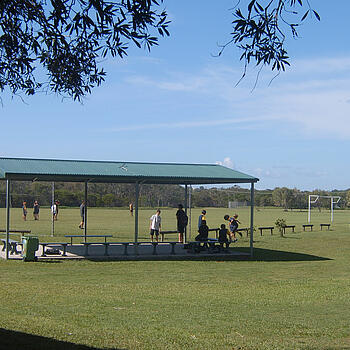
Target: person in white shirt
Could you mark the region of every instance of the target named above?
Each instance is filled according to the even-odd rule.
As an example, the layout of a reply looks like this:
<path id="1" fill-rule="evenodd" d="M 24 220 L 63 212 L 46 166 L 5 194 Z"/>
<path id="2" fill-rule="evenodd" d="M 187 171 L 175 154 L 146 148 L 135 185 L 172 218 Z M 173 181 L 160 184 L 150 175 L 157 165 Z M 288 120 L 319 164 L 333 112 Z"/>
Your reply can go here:
<path id="1" fill-rule="evenodd" d="M 154 234 L 156 237 L 156 241 L 158 242 L 159 235 L 161 227 L 161 219 L 160 215 L 161 211 L 158 209 L 157 208 L 156 214 L 152 215 L 150 219 L 150 233 L 152 243 L 154 240 Z"/>

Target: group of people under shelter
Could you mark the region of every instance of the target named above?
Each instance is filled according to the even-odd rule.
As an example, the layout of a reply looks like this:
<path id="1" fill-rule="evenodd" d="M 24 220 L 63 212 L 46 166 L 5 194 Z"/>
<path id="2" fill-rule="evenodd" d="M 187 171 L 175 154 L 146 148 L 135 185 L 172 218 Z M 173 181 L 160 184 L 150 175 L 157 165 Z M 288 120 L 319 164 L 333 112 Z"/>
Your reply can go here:
<path id="1" fill-rule="evenodd" d="M 240 223 L 238 219 L 238 215 L 236 214 L 232 216 L 226 215 L 224 216 L 224 220 L 229 222 L 229 229 L 227 229 L 225 224 L 221 224 L 218 237 L 218 240 L 220 243 L 237 242 L 236 232 L 242 237 L 241 233 L 237 231 Z M 179 242 L 183 243 L 185 229 L 188 223 L 188 217 L 183 209 L 183 205 L 179 203 L 178 208 L 176 213 L 177 223 L 177 230 L 179 237 Z M 158 243 L 159 236 L 161 229 L 161 210 L 157 209 L 155 214 L 150 217 L 150 233 L 152 243 L 155 238 Z M 195 238 L 196 241 L 208 241 L 209 227 L 207 226 L 206 215 L 206 210 L 202 210 L 198 220 L 198 234 Z"/>

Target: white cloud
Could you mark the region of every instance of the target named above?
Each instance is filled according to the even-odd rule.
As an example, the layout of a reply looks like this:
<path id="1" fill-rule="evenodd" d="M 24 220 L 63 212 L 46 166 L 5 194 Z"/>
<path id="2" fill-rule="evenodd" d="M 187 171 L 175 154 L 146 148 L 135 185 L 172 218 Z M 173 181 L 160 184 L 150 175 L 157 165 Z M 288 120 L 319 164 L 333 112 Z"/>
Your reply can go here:
<path id="1" fill-rule="evenodd" d="M 261 120 L 260 118 L 233 118 L 229 119 L 209 120 L 188 121 L 178 122 L 173 122 L 152 124 L 137 124 L 127 125 L 119 127 L 114 128 L 110 128 L 103 131 L 112 132 L 119 132 L 130 131 L 143 130 L 166 129 L 175 129 L 173 128 L 185 129 L 194 128 L 192 129 L 202 128 L 206 128 L 215 126 L 219 126 L 240 125 L 248 128 L 250 123 L 251 124 Z"/>
<path id="2" fill-rule="evenodd" d="M 153 96 L 157 95 L 159 90 L 169 94 L 164 97 L 169 99 L 178 109 L 178 101 L 174 101 L 173 92 L 184 93 L 176 95 L 178 99 L 186 96 L 195 99 L 197 104 L 201 103 L 204 107 L 213 101 L 212 105 L 220 108 L 221 116 L 217 121 L 210 117 L 210 112 L 200 118 L 201 122 L 182 122 L 119 126 L 110 130 L 114 132 L 145 129 L 206 127 L 235 124 L 242 129 L 252 129 L 260 127 L 263 122 L 275 132 L 291 131 L 297 135 L 315 138 L 331 138 L 350 139 L 350 72 L 350 58 L 329 58 L 294 61 L 291 70 L 281 75 L 269 86 L 267 75 L 262 74 L 257 88 L 252 92 L 253 81 L 245 80 L 236 88 L 235 84 L 242 73 L 229 67 L 215 65 L 194 73 L 174 72 L 168 72 L 160 77 L 148 76 L 133 76 L 126 78 L 129 84 L 138 86 L 144 91 L 146 86 L 148 92 L 153 90 Z M 267 124 L 266 121 L 275 121 Z"/>
<path id="3" fill-rule="evenodd" d="M 229 168 L 234 169 L 234 164 L 230 157 L 225 157 L 223 161 L 217 161 L 215 162 L 216 164 L 224 166 Z"/>

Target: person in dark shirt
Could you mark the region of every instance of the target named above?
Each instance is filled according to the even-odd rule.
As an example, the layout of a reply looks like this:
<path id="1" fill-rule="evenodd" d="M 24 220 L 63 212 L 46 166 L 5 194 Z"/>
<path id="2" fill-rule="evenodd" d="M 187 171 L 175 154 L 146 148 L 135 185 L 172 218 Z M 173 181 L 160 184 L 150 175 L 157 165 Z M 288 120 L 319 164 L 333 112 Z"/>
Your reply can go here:
<path id="1" fill-rule="evenodd" d="M 198 233 L 199 233 L 195 238 L 196 241 L 207 241 L 208 239 L 209 228 L 208 227 L 206 224 L 206 220 L 202 220 L 201 226 L 199 228 Z"/>
<path id="2" fill-rule="evenodd" d="M 188 218 L 185 212 L 184 212 L 182 204 L 178 204 L 178 209 L 176 213 L 177 221 L 177 229 L 179 236 L 179 242 L 182 243 L 183 243 L 184 233 L 188 222 Z"/>
<path id="3" fill-rule="evenodd" d="M 34 201 L 33 210 L 33 214 L 34 220 L 39 220 L 39 215 L 40 205 L 39 207 L 38 201 Z"/>
<path id="4" fill-rule="evenodd" d="M 229 232 L 225 225 L 226 224 L 221 224 L 219 232 L 219 235 L 218 240 L 222 248 L 225 242 L 226 244 L 226 248 L 228 248 L 229 239 L 228 241 Z"/>

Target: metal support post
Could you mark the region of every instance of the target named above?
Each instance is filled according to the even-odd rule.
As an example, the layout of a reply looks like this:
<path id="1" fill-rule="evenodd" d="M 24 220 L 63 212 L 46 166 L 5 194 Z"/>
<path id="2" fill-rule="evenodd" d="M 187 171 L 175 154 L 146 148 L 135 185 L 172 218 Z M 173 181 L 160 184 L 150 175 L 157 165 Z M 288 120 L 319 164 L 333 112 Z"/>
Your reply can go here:
<path id="1" fill-rule="evenodd" d="M 84 241 L 86 244 L 87 240 L 87 216 L 88 198 L 88 183 L 89 182 L 85 181 L 84 196 L 84 204 L 85 202 L 84 209 Z"/>
<path id="2" fill-rule="evenodd" d="M 138 255 L 138 243 L 137 245 L 138 239 L 138 218 L 139 200 L 139 184 L 137 181 L 135 184 L 135 235 L 134 239 L 135 243 L 134 247 L 135 255 Z"/>
<path id="3" fill-rule="evenodd" d="M 188 202 L 188 186 L 186 183 L 185 188 L 185 213 L 187 216 Z M 187 241 L 187 226 L 185 226 L 184 236 L 183 243 L 186 243 Z"/>
<path id="4" fill-rule="evenodd" d="M 56 183 L 52 182 L 52 199 L 51 214 L 52 222 L 51 235 L 53 238 L 54 234 L 55 226 L 54 220 L 55 222 L 54 213 L 55 197 L 55 184 Z M 56 206 L 56 210 L 57 212 L 57 208 Z"/>
<path id="5" fill-rule="evenodd" d="M 251 186 L 251 197 L 250 195 L 251 206 L 250 225 L 250 255 L 251 259 L 253 257 L 253 253 L 254 233 L 254 184 L 252 181 Z"/>
<path id="6" fill-rule="evenodd" d="M 9 258 L 9 240 L 10 222 L 10 183 L 11 185 L 10 180 L 7 179 L 6 186 L 6 260 L 10 259 Z"/>

